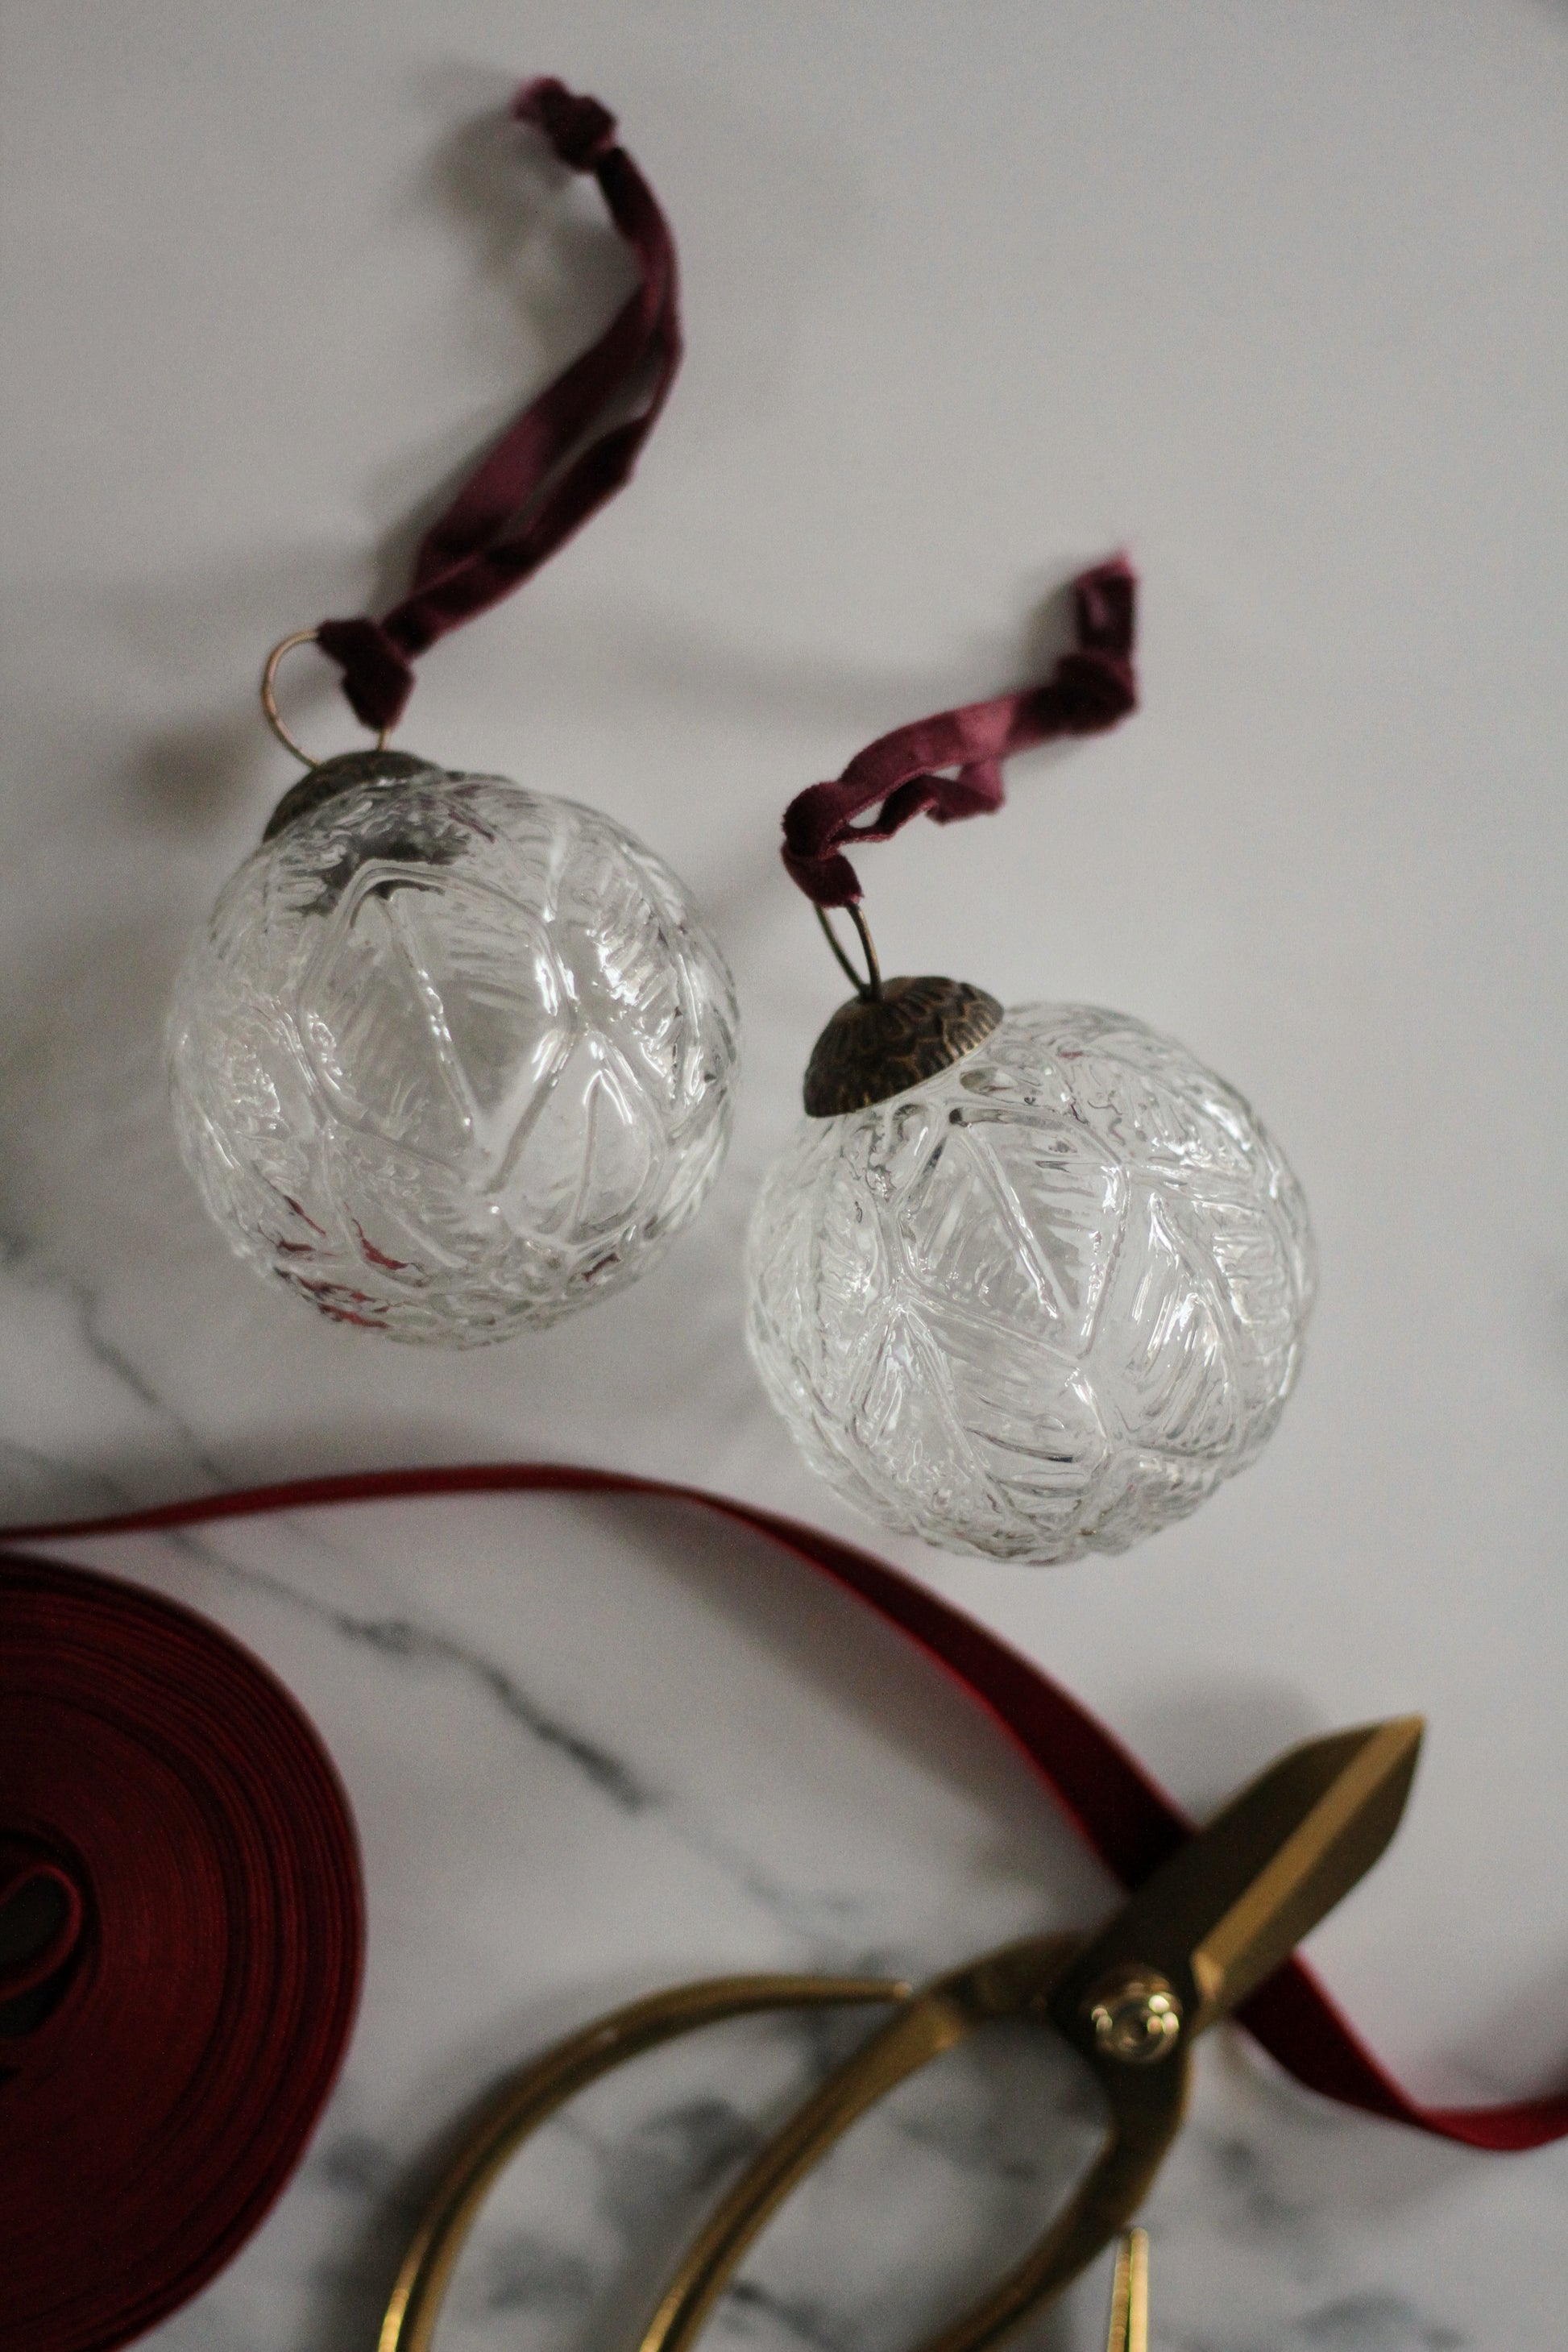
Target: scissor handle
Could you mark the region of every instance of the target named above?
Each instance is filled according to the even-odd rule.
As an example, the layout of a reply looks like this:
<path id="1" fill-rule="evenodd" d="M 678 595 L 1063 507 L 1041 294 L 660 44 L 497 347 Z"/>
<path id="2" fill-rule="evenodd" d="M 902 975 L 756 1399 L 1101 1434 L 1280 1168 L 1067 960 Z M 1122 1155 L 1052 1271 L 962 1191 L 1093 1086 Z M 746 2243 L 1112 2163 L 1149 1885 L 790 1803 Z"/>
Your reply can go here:
<path id="1" fill-rule="evenodd" d="M 712 1979 L 657 1993 L 596 2020 L 512 2077 L 483 2108 L 426 2207 L 399 2272 L 380 2330 L 378 2352 L 429 2352 L 449 2277 L 485 2197 L 499 2172 L 523 2142 L 574 2095 L 626 2060 L 702 2026 L 773 2009 L 905 2001 L 911 1995 L 909 1985 L 889 1979 L 759 1974 Z"/>
<path id="2" fill-rule="evenodd" d="M 1070 2284 L 1123 2228 L 1143 2200 L 1182 2120 L 1189 2076 L 1188 2052 L 1182 2047 L 1147 2076 L 1123 2071 L 1106 2085 L 1112 2093 L 1112 2125 L 1105 2144 L 1077 2191 L 1034 2249 L 983 2301 L 920 2347 L 920 2352 L 975 2352 L 993 2344 Z M 1105 2067 L 1096 2063 L 1095 2072 L 1106 2082 Z"/>
<path id="3" fill-rule="evenodd" d="M 896 2084 L 986 2022 L 1005 2017 L 1029 2017 L 1049 2026 L 1045 2004 L 1057 1980 L 1082 1947 L 1082 1937 L 1058 1935 L 1011 1946 L 941 1979 L 910 2001 L 796 2111 L 722 2200 L 680 2263 L 639 2346 L 638 2352 L 689 2352 L 750 2245 L 782 2202 L 844 2133 Z M 926 2343 L 921 2352 L 981 2352 L 1077 2276 L 1136 2211 L 1180 2123 L 1187 2084 L 1186 2048 L 1178 2046 L 1154 2066 L 1135 2066 L 1092 2056 L 1089 2062 L 1110 2099 L 1112 2123 L 1107 2140 L 1083 2182 L 1036 2246 L 982 2302 Z"/>

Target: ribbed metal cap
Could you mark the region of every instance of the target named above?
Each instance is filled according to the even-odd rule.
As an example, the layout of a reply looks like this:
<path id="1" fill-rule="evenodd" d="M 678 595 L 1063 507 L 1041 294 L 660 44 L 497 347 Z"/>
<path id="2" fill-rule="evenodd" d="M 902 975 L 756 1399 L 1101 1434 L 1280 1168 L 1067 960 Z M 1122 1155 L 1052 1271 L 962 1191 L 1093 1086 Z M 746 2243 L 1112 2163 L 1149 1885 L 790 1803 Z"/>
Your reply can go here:
<path id="1" fill-rule="evenodd" d="M 433 763 L 416 755 L 389 750 L 368 749 L 337 755 L 313 766 L 281 797 L 261 836 L 265 844 L 286 827 L 339 793 L 364 784 L 402 782 L 431 772 Z"/>
<path id="2" fill-rule="evenodd" d="M 936 976 L 895 978 L 882 984 L 879 995 L 855 997 L 838 1008 L 816 1043 L 805 1074 L 803 1102 L 809 1117 L 829 1118 L 901 1094 L 961 1060 L 994 1031 L 1003 1017 L 1003 1007 L 992 995 L 967 983 Z"/>

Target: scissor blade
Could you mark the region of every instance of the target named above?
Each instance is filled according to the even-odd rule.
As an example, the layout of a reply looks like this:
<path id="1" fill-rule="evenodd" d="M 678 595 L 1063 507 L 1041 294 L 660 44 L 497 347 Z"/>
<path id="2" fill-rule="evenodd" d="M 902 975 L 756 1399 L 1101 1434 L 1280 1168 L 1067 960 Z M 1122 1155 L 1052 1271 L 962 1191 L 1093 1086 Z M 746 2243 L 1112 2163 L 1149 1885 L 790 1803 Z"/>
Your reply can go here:
<path id="1" fill-rule="evenodd" d="M 1053 2020 L 1070 2040 L 1085 2040 L 1085 1998 L 1121 1970 L 1152 1971 L 1168 1979 L 1183 2000 L 1186 2032 L 1197 2032 L 1245 2000 L 1381 1856 L 1398 1824 L 1410 1788 L 1424 1727 L 1420 1717 L 1409 1717 L 1328 1736 L 1287 1752 L 1150 1878 L 1061 1980 L 1048 2004 Z"/>

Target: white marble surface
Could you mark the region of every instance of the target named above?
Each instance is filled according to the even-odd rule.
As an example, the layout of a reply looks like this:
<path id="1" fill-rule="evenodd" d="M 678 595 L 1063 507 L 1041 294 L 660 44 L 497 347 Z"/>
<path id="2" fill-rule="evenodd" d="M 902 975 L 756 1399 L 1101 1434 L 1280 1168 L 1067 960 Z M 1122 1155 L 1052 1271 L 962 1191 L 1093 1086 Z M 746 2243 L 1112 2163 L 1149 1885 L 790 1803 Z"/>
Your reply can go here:
<path id="1" fill-rule="evenodd" d="M 738 1235 L 835 978 L 773 855 L 784 800 L 895 720 L 1026 674 L 1043 599 L 1084 559 L 1127 541 L 1145 572 L 1144 711 L 1111 740 L 1019 763 L 1006 815 L 867 854 L 871 912 L 889 963 L 1135 1011 L 1242 1084 L 1286 1145 L 1313 1202 L 1324 1276 L 1304 1381 L 1266 1459 L 1190 1522 L 1122 1561 L 1036 1574 L 885 1548 L 1060 1674 L 1199 1811 L 1300 1731 L 1418 1706 L 1433 1731 L 1398 1847 L 1312 1944 L 1322 1971 L 1380 2051 L 1427 2095 L 1489 2099 L 1559 2080 L 1568 2052 L 1563 1414 L 1568 1385 L 1562 659 L 1568 16 L 1546 0 L 1246 11 L 1206 0 L 911 6 L 372 0 L 205 8 L 195 0 L 11 0 L 4 13 L 5 768 L 0 822 L 0 1473 L 10 1517 L 367 1464 L 553 1454 L 690 1477 L 853 1530 L 797 1466 L 750 1377 L 738 1334 Z M 290 775 L 253 719 L 251 677 L 274 637 L 389 584 L 436 485 L 587 331 L 620 281 L 590 203 L 514 164 L 490 118 L 516 74 L 550 68 L 614 103 L 681 237 L 692 359 L 634 490 L 515 603 L 428 658 L 408 736 L 440 758 L 594 798 L 658 845 L 710 907 L 742 985 L 750 1059 L 732 1160 L 706 1215 L 643 1286 L 535 1342 L 437 1359 L 319 1325 L 230 1260 L 175 1162 L 157 1066 L 161 1008 L 182 943 Z M 900 1647 L 770 1557 L 661 1516 L 534 1500 L 229 1528 L 199 1543 L 91 1548 L 218 1615 L 280 1667 L 340 1756 L 365 1833 L 374 1935 L 364 2011 L 344 2081 L 296 2186 L 234 2270 L 152 2341 L 187 2352 L 346 2352 L 373 2340 L 374 2297 L 431 2138 L 493 2068 L 600 2004 L 684 1971 L 801 1959 L 936 1966 L 989 1935 L 1110 1900 L 1014 1762 Z M 1324 2109 L 1216 2035 L 1190 2131 L 1154 2198 L 1156 2341 L 1184 2352 L 1411 2352 L 1559 2345 L 1568 2272 L 1568 2151 L 1486 2158 Z M 444 2343 L 618 2343 L 685 2198 L 810 2066 L 806 2036 L 760 2030 L 619 2087 L 541 2145 L 463 2269 Z M 722 2320 L 731 2339 L 893 2352 L 1016 2228 L 1052 2160 L 1018 2053 L 986 2072 L 921 2087 L 780 2230 Z M 1083 2352 L 1103 2324 L 1100 2277 L 1038 2338 Z M 325 693 L 299 715 L 322 743 L 348 740 Z"/>

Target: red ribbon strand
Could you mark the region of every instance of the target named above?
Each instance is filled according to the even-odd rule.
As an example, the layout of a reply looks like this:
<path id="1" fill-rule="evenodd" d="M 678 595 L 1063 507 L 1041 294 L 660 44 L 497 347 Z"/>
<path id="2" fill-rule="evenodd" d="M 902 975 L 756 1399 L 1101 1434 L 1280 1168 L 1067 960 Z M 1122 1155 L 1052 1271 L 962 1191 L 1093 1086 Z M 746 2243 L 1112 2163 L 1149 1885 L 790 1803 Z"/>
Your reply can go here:
<path id="1" fill-rule="evenodd" d="M 651 190 L 616 137 L 616 119 L 596 100 L 544 78 L 523 85 L 513 104 L 514 118 L 542 132 L 563 165 L 596 179 L 615 226 L 638 265 L 638 284 L 603 334 L 518 416 L 420 542 L 408 595 L 383 617 L 324 621 L 317 642 L 342 668 L 343 691 L 360 720 L 378 731 L 397 724 L 415 684 L 413 661 L 440 637 L 511 593 L 625 484 L 668 396 L 682 355 L 674 236 Z M 635 396 L 634 414 L 605 422 Z"/>
<path id="2" fill-rule="evenodd" d="M 7 2352 L 110 2352 L 153 2326 L 206 2283 L 256 2228 L 292 2171 L 334 2079 L 352 2024 L 360 1976 L 363 1918 L 356 1842 L 345 1798 L 317 1736 L 293 1700 L 256 1660 L 205 1620 L 142 1589 L 90 1571 L 0 1557 L 0 1916 L 8 1933 L 0 1937 L 0 2346 Z"/>
<path id="3" fill-rule="evenodd" d="M 813 903 L 826 908 L 858 904 L 862 894 L 855 870 L 843 852 L 846 845 L 885 841 L 921 813 L 942 824 L 997 809 L 1005 798 L 1001 762 L 1015 753 L 1057 738 L 1104 732 L 1136 709 L 1135 644 L 1136 578 L 1128 562 L 1120 556 L 1082 573 L 1074 583 L 1075 640 L 1044 684 L 929 717 L 891 731 L 860 751 L 837 781 L 809 787 L 792 802 L 784 815 L 784 862 L 792 877 Z"/>
<path id="4" fill-rule="evenodd" d="M 884 1562 L 810 1527 L 700 1488 L 597 1469 L 527 1463 L 365 1473 L 251 1489 L 99 1518 L 0 1531 L 11 1539 L 146 1532 L 320 1507 L 459 1495 L 540 1492 L 606 1494 L 679 1499 L 763 1535 L 858 1597 L 951 1674 L 968 1696 L 1005 1729 L 1100 1860 L 1129 1889 L 1137 1885 L 1192 1833 L 1193 1825 L 1109 1731 L 1049 1676 L 975 1622 Z M 1568 2137 L 1568 2093 L 1483 2107 L 1429 2107 L 1410 2097 L 1371 2053 L 1302 1962 L 1292 1958 L 1247 2002 L 1239 2016 L 1259 2044 L 1300 2084 L 1346 2105 L 1483 2150 L 1522 2150 Z"/>

